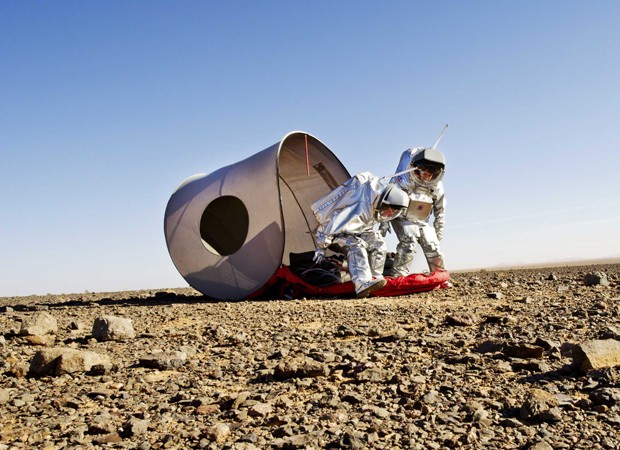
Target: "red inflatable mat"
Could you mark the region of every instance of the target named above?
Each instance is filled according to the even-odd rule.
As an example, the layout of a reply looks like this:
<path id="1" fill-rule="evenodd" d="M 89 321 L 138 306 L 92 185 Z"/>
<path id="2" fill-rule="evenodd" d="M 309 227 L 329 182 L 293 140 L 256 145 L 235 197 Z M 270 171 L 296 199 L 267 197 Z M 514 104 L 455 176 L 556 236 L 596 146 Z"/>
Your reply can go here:
<path id="1" fill-rule="evenodd" d="M 246 299 L 281 298 L 324 297 L 355 297 L 355 290 L 352 282 L 338 283 L 327 286 L 318 286 L 308 283 L 291 271 L 288 266 L 282 265 L 268 282 L 259 290 L 250 295 Z M 407 295 L 408 294 L 433 290 L 439 287 L 451 277 L 448 271 L 437 271 L 430 274 L 414 274 L 404 277 L 386 277 L 387 283 L 384 287 L 370 294 L 375 297 Z"/>

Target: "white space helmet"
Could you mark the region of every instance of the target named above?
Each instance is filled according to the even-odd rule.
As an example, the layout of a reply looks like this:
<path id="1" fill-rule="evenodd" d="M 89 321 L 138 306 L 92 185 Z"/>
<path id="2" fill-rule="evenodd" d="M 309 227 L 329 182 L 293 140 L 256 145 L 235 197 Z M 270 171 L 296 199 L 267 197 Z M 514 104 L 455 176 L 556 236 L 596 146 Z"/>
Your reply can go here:
<path id="1" fill-rule="evenodd" d="M 382 192 L 379 197 L 375 211 L 375 215 L 377 220 L 384 222 L 394 219 L 404 212 L 409 207 L 409 197 L 407 193 L 399 188 L 394 184 L 389 184 Z"/>
<path id="2" fill-rule="evenodd" d="M 414 169 L 411 173 L 412 181 L 423 186 L 430 187 L 434 186 L 442 179 L 445 169 L 445 156 L 438 150 L 431 148 L 425 148 L 414 155 L 410 164 Z"/>

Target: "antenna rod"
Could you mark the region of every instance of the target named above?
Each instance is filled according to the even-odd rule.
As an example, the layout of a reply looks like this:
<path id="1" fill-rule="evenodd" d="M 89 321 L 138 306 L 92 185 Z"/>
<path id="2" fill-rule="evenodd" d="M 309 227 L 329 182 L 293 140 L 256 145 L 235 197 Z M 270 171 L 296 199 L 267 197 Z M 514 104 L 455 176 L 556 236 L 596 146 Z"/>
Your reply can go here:
<path id="1" fill-rule="evenodd" d="M 382 177 L 381 176 L 380 180 L 392 179 L 391 178 L 405 174 L 413 171 L 416 168 L 411 167 L 407 169 L 394 174 Z M 443 136 L 448 127 L 448 124 L 446 124 L 441 131 L 437 140 L 433 146 L 432 149 L 436 149 L 437 146 L 439 142 Z"/>
<path id="2" fill-rule="evenodd" d="M 415 167 L 411 167 L 408 169 L 391 175 L 385 176 L 380 178 L 380 180 L 390 179 L 394 177 L 414 171 L 416 169 Z"/>
<path id="3" fill-rule="evenodd" d="M 443 136 L 443 135 L 447 129 L 448 128 L 448 124 L 446 124 L 442 130 L 437 140 L 433 146 L 432 149 L 436 149 L 437 146 L 439 142 Z"/>

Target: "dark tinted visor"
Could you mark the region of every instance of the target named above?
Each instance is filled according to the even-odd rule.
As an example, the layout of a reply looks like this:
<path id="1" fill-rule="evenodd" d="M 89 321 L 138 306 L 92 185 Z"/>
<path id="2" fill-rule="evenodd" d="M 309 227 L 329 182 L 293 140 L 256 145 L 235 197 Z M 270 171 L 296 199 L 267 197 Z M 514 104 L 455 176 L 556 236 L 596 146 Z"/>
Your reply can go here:
<path id="1" fill-rule="evenodd" d="M 438 174 L 442 171 L 442 167 L 440 165 L 428 163 L 419 163 L 414 166 L 419 170 L 427 172 L 433 175 L 437 175 Z"/>

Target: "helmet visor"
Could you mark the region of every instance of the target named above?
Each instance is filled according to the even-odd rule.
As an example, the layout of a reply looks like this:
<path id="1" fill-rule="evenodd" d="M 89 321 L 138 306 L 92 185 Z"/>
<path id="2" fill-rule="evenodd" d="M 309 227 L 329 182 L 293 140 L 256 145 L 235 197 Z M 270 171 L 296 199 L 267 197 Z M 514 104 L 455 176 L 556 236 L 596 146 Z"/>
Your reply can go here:
<path id="1" fill-rule="evenodd" d="M 431 182 L 436 180 L 442 175 L 443 169 L 440 165 L 434 164 L 424 163 L 420 163 L 413 166 L 415 167 L 413 173 L 415 177 L 419 180 L 423 182 Z"/>
<path id="2" fill-rule="evenodd" d="M 392 220 L 396 218 L 403 212 L 403 208 L 397 207 L 390 205 L 382 205 L 378 210 L 377 214 L 379 222 L 386 222 Z"/>

